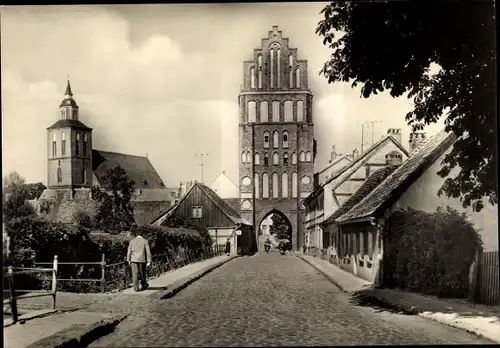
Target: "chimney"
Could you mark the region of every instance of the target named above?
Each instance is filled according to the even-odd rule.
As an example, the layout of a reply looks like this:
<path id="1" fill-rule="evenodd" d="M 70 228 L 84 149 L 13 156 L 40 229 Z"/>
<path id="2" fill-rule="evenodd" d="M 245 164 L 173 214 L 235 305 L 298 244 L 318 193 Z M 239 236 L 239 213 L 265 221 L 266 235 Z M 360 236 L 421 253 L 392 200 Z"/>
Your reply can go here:
<path id="1" fill-rule="evenodd" d="M 332 149 L 330 158 L 329 163 L 331 163 L 335 160 L 336 156 L 336 152 L 335 145 L 332 145 Z"/>
<path id="2" fill-rule="evenodd" d="M 356 160 L 359 156 L 359 154 L 358 149 L 354 149 L 352 155 L 353 160 Z"/>
<path id="3" fill-rule="evenodd" d="M 412 155 L 425 144 L 426 140 L 426 133 L 424 132 L 412 132 L 411 134 L 410 132 L 409 143 L 410 155 Z"/>
<path id="4" fill-rule="evenodd" d="M 401 153 L 397 151 L 392 151 L 385 156 L 386 160 L 386 164 L 388 165 L 392 164 L 393 165 L 398 165 L 402 164 L 403 159 Z"/>
<path id="5" fill-rule="evenodd" d="M 391 128 L 387 130 L 387 135 L 389 135 L 393 137 L 401 146 L 402 144 L 402 136 L 401 129 L 395 129 Z"/>

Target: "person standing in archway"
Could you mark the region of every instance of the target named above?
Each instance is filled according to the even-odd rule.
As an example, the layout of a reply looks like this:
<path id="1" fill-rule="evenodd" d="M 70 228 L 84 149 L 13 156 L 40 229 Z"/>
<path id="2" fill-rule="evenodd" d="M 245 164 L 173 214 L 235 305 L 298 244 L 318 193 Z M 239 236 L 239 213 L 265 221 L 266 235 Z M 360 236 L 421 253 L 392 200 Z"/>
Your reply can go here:
<path id="1" fill-rule="evenodd" d="M 228 257 L 230 254 L 231 244 L 230 239 L 229 237 L 226 241 L 225 248 L 225 252 Z"/>

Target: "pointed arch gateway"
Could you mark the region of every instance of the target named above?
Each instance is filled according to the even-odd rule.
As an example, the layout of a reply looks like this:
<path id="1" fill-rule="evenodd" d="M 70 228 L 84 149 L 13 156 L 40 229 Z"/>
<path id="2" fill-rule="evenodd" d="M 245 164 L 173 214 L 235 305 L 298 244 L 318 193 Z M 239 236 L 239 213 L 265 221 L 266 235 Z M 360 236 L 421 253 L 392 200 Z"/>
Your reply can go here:
<path id="1" fill-rule="evenodd" d="M 264 244 L 267 238 L 271 241 L 272 249 L 277 247 L 280 240 L 283 239 L 287 239 L 290 243 L 290 248 L 292 245 L 292 225 L 288 217 L 284 213 L 277 209 L 272 209 L 263 216 L 259 223 L 258 228 L 258 246 L 259 250 L 264 250 Z"/>

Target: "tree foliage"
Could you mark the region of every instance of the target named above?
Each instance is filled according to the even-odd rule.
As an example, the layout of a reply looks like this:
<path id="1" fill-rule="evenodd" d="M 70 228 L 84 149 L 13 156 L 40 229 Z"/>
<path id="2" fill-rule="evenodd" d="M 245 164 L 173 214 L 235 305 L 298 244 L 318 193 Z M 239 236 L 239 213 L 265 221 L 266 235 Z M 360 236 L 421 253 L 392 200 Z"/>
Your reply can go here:
<path id="1" fill-rule="evenodd" d="M 109 169 L 104 177 L 103 187 L 93 186 L 92 193 L 94 199 L 100 202 L 96 215 L 94 219 L 96 225 L 101 226 L 102 229 L 115 233 L 129 229 L 134 222 L 135 222 L 131 200 L 134 190 L 135 182 L 129 179 L 125 170 L 119 166 Z"/>
<path id="2" fill-rule="evenodd" d="M 335 1 L 325 7 L 321 12 L 324 17 L 318 24 L 316 33 L 324 38 L 322 42 L 333 50 L 333 54 L 320 73 L 331 82 L 352 82 L 352 86 L 362 85 L 361 94 L 366 98 L 388 89 L 393 97 L 406 96 L 413 99 L 414 109 L 406 115 L 406 119 L 414 130 L 419 130 L 445 116 L 446 131 L 453 132 L 459 137 L 450 153 L 445 156 L 439 175 L 447 178 L 438 193 L 460 199 L 464 207 L 471 206 L 478 212 L 483 208 L 482 199 L 486 197 L 491 204 L 497 204 L 496 164 L 495 71 L 495 22 L 493 1 L 463 2 L 432 1 L 426 2 L 411 1 L 391 2 L 357 2 Z M 430 72 L 431 63 L 437 64 L 441 69 L 435 73 Z M 452 178 L 449 173 L 455 168 L 460 168 L 459 173 Z"/>
<path id="3" fill-rule="evenodd" d="M 28 199 L 30 200 L 34 200 L 38 199 L 43 192 L 46 188 L 46 187 L 43 183 L 39 182 L 37 183 L 32 183 L 26 184 L 26 188 L 28 192 Z"/>
<path id="4" fill-rule="evenodd" d="M 290 241 L 292 240 L 291 235 L 291 228 L 290 224 L 286 218 L 281 214 L 277 213 L 273 213 L 271 218 L 272 222 L 272 225 L 270 225 L 270 234 L 274 236 L 275 234 L 278 239 L 287 239 Z"/>
<path id="5" fill-rule="evenodd" d="M 30 199 L 30 192 L 28 187 L 25 183 L 25 179 L 16 172 L 11 172 L 4 180 L 4 188 L 2 196 L 3 200 L 3 215 L 6 220 L 34 215 L 35 211 L 34 207 L 30 203 L 26 202 Z"/>
<path id="6" fill-rule="evenodd" d="M 172 228 L 185 228 L 195 230 L 199 233 L 201 238 L 204 245 L 209 246 L 213 244 L 213 241 L 206 226 L 202 223 L 204 222 L 200 219 L 184 218 L 183 216 L 176 214 L 172 214 L 161 223 L 161 226 Z"/>

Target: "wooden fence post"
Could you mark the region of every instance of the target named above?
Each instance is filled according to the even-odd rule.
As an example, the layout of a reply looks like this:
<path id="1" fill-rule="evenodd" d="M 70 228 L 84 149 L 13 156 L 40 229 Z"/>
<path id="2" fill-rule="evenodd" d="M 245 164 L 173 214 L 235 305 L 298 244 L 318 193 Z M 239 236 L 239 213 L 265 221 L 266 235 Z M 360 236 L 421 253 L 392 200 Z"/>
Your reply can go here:
<path id="1" fill-rule="evenodd" d="M 127 279 L 128 263 L 129 262 L 125 261 L 123 267 L 124 268 L 123 277 L 124 285 L 124 289 L 127 289 L 128 284 Z"/>
<path id="2" fill-rule="evenodd" d="M 469 300 L 474 304 L 476 304 L 477 300 L 478 288 L 478 284 L 480 268 L 480 249 L 476 250 L 476 251 L 474 260 L 471 273 L 472 273 L 470 281 L 469 290 Z"/>
<path id="3" fill-rule="evenodd" d="M 18 321 L 18 317 L 17 304 L 15 291 L 13 275 L 13 271 L 12 266 L 8 266 L 8 278 L 9 286 L 11 301 L 11 308 L 13 320 L 14 324 Z"/>
<path id="4" fill-rule="evenodd" d="M 101 272 L 100 287 L 101 293 L 104 293 L 105 291 L 105 269 L 106 263 L 105 259 L 105 255 L 103 252 L 100 264 L 101 266 Z"/>
<path id="5" fill-rule="evenodd" d="M 56 302 L 57 286 L 57 282 L 58 262 L 58 255 L 54 255 L 53 265 L 52 282 L 52 288 L 53 306 L 54 311 L 56 308 Z"/>

